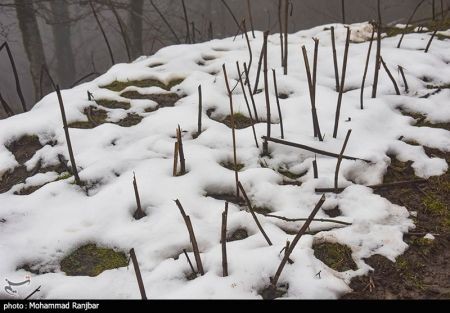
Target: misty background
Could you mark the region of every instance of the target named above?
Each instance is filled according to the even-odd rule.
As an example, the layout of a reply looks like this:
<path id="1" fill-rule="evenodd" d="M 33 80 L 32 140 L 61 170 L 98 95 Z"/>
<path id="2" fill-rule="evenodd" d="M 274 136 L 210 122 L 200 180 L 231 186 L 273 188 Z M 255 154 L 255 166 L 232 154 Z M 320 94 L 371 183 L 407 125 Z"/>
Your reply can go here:
<path id="1" fill-rule="evenodd" d="M 268 30 L 272 33 L 279 32 L 278 8 L 279 0 L 90 0 L 0 0 L 0 45 L 6 41 L 10 47 L 17 69 L 27 109 L 31 109 L 34 104 L 47 94 L 53 91 L 50 80 L 46 74 L 46 68 L 53 79 L 62 88 L 69 88 L 85 76 L 87 81 L 93 79 L 112 66 L 112 60 L 98 23 L 95 18 L 94 11 L 110 43 L 115 63 L 128 62 L 142 55 L 151 55 L 162 47 L 178 43 L 207 41 L 213 38 L 222 38 L 236 35 L 238 28 L 229 10 L 231 10 L 239 23 L 244 17 L 250 31 L 249 5 L 251 11 L 254 29 L 262 31 Z M 349 23 L 362 22 L 377 19 L 377 0 L 290 0 L 289 33 L 328 23 Z M 22 112 L 22 106 L 16 88 L 13 72 L 5 48 L 0 53 L 0 94 L 16 114 Z M 421 0 L 381 0 L 380 6 L 383 24 L 405 23 Z M 439 17 L 442 11 L 447 11 L 449 7 L 449 0 L 427 0 L 421 5 L 414 18 L 416 22 L 431 18 L 434 14 Z M 0 118 L 5 118 L 5 113 L 0 106 Z M 187 25 L 189 28 L 189 38 L 187 35 Z M 188 18 L 186 26 L 185 11 Z M 128 52 L 124 42 L 129 46 Z"/>

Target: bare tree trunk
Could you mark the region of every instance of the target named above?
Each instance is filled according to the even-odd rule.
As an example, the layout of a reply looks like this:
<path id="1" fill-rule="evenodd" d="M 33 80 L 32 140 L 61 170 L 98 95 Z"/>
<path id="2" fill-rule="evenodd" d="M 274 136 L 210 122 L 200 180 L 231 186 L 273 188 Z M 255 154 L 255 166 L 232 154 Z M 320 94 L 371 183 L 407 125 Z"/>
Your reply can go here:
<path id="1" fill-rule="evenodd" d="M 73 51 L 71 45 L 71 25 L 70 16 L 66 0 L 50 1 L 53 18 L 52 30 L 54 39 L 56 62 L 57 75 L 58 83 L 63 87 L 68 87 L 72 85 L 76 78 L 76 72 Z"/>
<path id="2" fill-rule="evenodd" d="M 34 90 L 35 100 L 37 101 L 39 98 L 38 92 L 39 88 L 40 73 L 42 65 L 47 65 L 46 62 L 42 41 L 32 1 L 24 0 L 15 0 L 16 11 L 20 29 L 21 30 L 23 43 L 30 65 L 30 69 Z M 50 84 L 47 79 L 43 88 L 44 91 L 50 91 L 51 89 Z"/>
<path id="3" fill-rule="evenodd" d="M 130 4 L 129 19 L 128 23 L 130 32 L 131 46 L 131 54 L 133 59 L 143 55 L 143 43 L 142 39 L 143 27 L 143 16 L 144 0 L 130 0 Z"/>

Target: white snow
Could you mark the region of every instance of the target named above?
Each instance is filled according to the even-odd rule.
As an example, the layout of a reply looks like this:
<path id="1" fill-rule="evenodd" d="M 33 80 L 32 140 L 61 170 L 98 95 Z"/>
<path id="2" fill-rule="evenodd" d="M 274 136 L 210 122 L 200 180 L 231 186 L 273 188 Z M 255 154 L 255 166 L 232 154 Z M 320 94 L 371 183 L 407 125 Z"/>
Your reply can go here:
<path id="1" fill-rule="evenodd" d="M 51 182 L 28 196 L 15 195 L 20 185 L 0 195 L 0 217 L 7 221 L 0 224 L 0 276 L 16 281 L 28 273 L 16 268 L 25 263 L 37 264 L 51 272 L 32 276 L 32 287 L 42 286 L 38 298 L 140 298 L 133 267 L 105 271 L 97 277 L 68 277 L 58 268 L 61 259 L 82 244 L 91 242 L 125 251 L 135 248 L 148 298 L 260 298 L 258 291 L 268 285 L 281 260 L 280 250 L 294 237 L 284 230 L 298 231 L 303 222 L 288 222 L 257 215 L 274 246 L 268 246 L 249 213 L 236 205 L 230 204 L 228 218 L 228 233 L 244 227 L 250 235 L 247 239 L 227 243 L 230 276 L 222 278 L 220 232 L 224 202 L 204 196 L 208 193 L 232 193 L 234 189 L 234 173 L 219 164 L 232 159 L 232 140 L 230 128 L 207 117 L 206 110 L 215 107 L 214 117 L 221 118 L 229 114 L 229 105 L 221 66 L 226 64 L 231 87 L 237 83 L 236 61 L 249 62 L 246 40 L 238 36 L 204 43 L 166 47 L 148 58 L 141 58 L 130 64 L 117 64 L 96 80 L 62 92 L 68 122 L 85 121 L 84 108 L 97 104 L 87 99 L 87 90 L 96 97 L 125 101 L 118 93 L 100 88 L 116 80 L 125 81 L 152 78 L 165 82 L 182 77 L 185 81 L 171 90 L 185 96 L 173 106 L 144 114 L 144 108 L 157 106 L 151 100 L 132 100 L 130 112 L 136 112 L 145 117 L 140 124 L 127 128 L 107 123 L 92 129 L 69 129 L 81 180 L 99 183 L 87 195 L 69 179 L 56 181 L 56 174 L 39 174 L 26 180 L 26 186 Z M 279 282 L 290 284 L 286 298 L 337 298 L 350 290 L 348 285 L 352 277 L 367 273 L 371 268 L 362 260 L 377 253 L 393 260 L 408 248 L 402 237 L 414 225 L 406 208 L 391 203 L 364 186 L 380 183 L 390 161 L 386 154 L 396 154 L 401 161 L 411 160 L 417 176 L 426 177 L 443 174 L 448 169 L 445 160 L 428 157 L 421 146 L 413 146 L 397 139 L 401 136 L 430 147 L 450 152 L 450 134 L 447 130 L 412 126 L 412 119 L 399 113 L 399 109 L 420 112 L 431 122 L 446 122 L 450 121 L 449 89 L 425 98 L 417 98 L 432 91 L 426 88 L 425 76 L 437 84 L 449 84 L 450 40 L 434 40 L 428 53 L 423 52 L 431 33 L 406 34 L 400 50 L 395 47 L 400 36 L 382 39 L 382 55 L 403 92 L 397 97 L 387 74 L 381 69 L 377 99 L 370 98 L 375 56 L 375 43 L 372 51 L 364 96 L 365 109 L 360 111 L 359 93 L 367 50 L 371 31 L 369 23 L 350 24 L 355 43 L 350 44 L 345 93 L 343 97 L 338 137 L 332 138 L 337 97 L 335 90 L 330 31 L 324 29 L 334 25 L 340 73 L 346 32 L 343 24 L 326 25 L 289 35 L 289 75 L 281 75 L 279 34 L 270 35 L 268 48 L 269 68 L 276 68 L 279 92 L 290 94 L 288 99 L 280 99 L 286 140 L 338 153 L 348 129 L 353 129 L 345 154 L 372 161 L 370 162 L 342 160 L 339 176 L 340 186 L 349 186 L 340 194 L 327 194 L 323 209 L 331 209 L 338 205 L 343 214 L 337 219 L 353 225 L 313 222 L 309 229 L 317 234 L 303 236 L 290 258 L 296 262 L 285 267 Z M 317 155 L 319 179 L 313 179 L 312 164 L 314 153 L 269 142 L 271 158 L 260 156 L 261 150 L 255 147 L 252 131 L 249 127 L 236 131 L 238 161 L 246 165 L 239 177 L 253 204 L 270 208 L 274 214 L 292 218 L 306 218 L 322 195 L 314 192 L 315 187 L 333 187 L 336 159 Z M 42 144 L 51 140 L 58 141 L 55 146 L 45 145 L 26 165 L 30 169 L 41 159 L 44 165 L 58 163 L 57 155 L 62 154 L 69 160 L 56 94 L 52 93 L 37 103 L 31 111 L 0 121 L 0 175 L 17 166 L 14 156 L 4 145 L 27 134 L 37 134 Z M 350 246 L 358 269 L 338 273 L 314 257 L 312 245 L 324 241 L 337 242 Z M 306 46 L 311 64 L 314 44 L 312 36 L 320 39 L 316 102 L 321 130 L 325 138 L 322 143 L 313 137 L 310 100 L 301 46 Z M 174 199 L 179 199 L 192 220 L 206 274 L 191 281 L 185 279 L 190 270 L 181 249 L 192 251 L 186 227 Z M 172 178 L 173 153 L 175 129 L 179 123 L 182 129 L 188 174 Z M 272 137 L 281 138 L 271 72 L 269 86 L 272 120 Z M 256 31 L 256 40 L 250 37 L 253 54 L 250 79 L 254 84 L 263 35 Z M 283 178 L 277 171 L 281 167 L 296 173 L 308 172 L 300 179 L 302 186 L 281 185 Z M 142 204 L 147 216 L 137 221 L 132 216 L 136 207 L 132 181 L 134 171 L 136 175 Z M 203 92 L 203 133 L 196 139 L 198 101 L 197 88 L 201 83 Z M 242 92 L 239 85 L 233 93 L 234 110 L 248 116 Z M 259 116 L 265 118 L 265 100 L 263 91 L 254 96 Z M 396 72 L 397 65 L 404 67 L 410 90 L 406 95 L 400 76 Z M 111 122 L 127 116 L 125 110 L 107 109 Z M 266 124 L 258 123 L 255 127 L 259 141 L 266 131 Z M 146 93 L 161 93 L 161 88 L 128 88 Z M 329 218 L 321 209 L 316 218 Z M 206 57 L 207 61 L 203 67 L 196 63 Z M 261 75 L 260 88 L 265 86 Z"/>

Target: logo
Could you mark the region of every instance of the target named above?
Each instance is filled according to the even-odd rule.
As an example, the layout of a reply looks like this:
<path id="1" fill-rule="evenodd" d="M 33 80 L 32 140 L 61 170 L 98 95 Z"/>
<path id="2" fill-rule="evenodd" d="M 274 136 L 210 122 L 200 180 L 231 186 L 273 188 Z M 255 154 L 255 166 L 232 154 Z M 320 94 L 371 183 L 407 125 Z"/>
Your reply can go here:
<path id="1" fill-rule="evenodd" d="M 26 285 L 29 285 L 31 282 L 31 277 L 29 276 L 25 276 L 25 280 L 24 280 L 20 282 L 15 282 L 8 280 L 10 279 L 5 278 L 7 285 L 5 285 L 4 289 L 6 293 L 12 296 L 17 296 L 18 290 L 17 292 L 16 288 L 19 287 Z"/>

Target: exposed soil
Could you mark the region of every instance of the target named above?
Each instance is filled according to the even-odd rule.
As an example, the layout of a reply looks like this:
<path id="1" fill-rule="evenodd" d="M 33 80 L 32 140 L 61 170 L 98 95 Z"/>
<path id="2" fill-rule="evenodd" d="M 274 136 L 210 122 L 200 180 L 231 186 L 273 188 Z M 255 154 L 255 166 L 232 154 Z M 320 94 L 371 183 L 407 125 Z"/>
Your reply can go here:
<path id="1" fill-rule="evenodd" d="M 7 148 L 15 157 L 19 165 L 13 169 L 3 174 L 0 178 L 0 193 L 4 193 L 10 190 L 14 186 L 18 184 L 25 183 L 26 179 L 39 173 L 56 172 L 60 174 L 67 170 L 67 165 L 63 163 L 53 166 L 42 167 L 41 162 L 38 162 L 36 166 L 31 170 L 29 172 L 24 164 L 34 156 L 37 151 L 44 147 L 39 141 L 38 137 L 34 135 L 31 136 L 24 136 L 8 145 Z M 41 185 L 30 186 L 14 193 L 20 195 L 27 195 L 32 193 L 46 184 Z M 62 159 L 61 155 L 60 162 Z"/>
<path id="2" fill-rule="evenodd" d="M 226 241 L 229 242 L 233 241 L 242 240 L 248 237 L 248 233 L 246 229 L 240 228 L 236 230 L 229 236 L 228 236 Z"/>
<path id="3" fill-rule="evenodd" d="M 142 94 L 136 91 L 128 91 L 121 94 L 122 97 L 130 99 L 145 99 L 154 101 L 158 104 L 158 108 L 165 107 L 173 107 L 177 101 L 181 99 L 181 98 L 178 94 L 174 93 L 149 94 Z"/>
<path id="4" fill-rule="evenodd" d="M 351 255 L 352 253 L 351 249 L 347 246 L 335 243 L 324 242 L 326 243 L 315 244 L 313 245 L 314 253 L 315 257 L 320 260 L 324 263 L 329 267 L 337 271 L 341 272 L 349 270 L 356 270 L 357 268 L 356 264 L 353 260 Z"/>
<path id="5" fill-rule="evenodd" d="M 109 89 L 109 90 L 118 92 L 122 91 L 126 88 L 132 86 L 143 88 L 152 87 L 159 87 L 165 90 L 169 90 L 174 86 L 180 84 L 184 79 L 179 78 L 181 79 L 175 79 L 166 84 L 160 81 L 153 79 L 148 79 L 136 81 L 129 81 L 125 82 L 115 81 L 109 85 L 103 86 L 101 88 Z"/>
<path id="6" fill-rule="evenodd" d="M 122 102 L 113 100 L 109 100 L 101 99 L 100 100 L 96 100 L 96 103 L 101 106 L 111 109 L 123 109 L 127 110 L 130 109 L 130 104 L 126 102 Z"/>
<path id="7" fill-rule="evenodd" d="M 110 123 L 118 125 L 122 127 L 130 127 L 138 124 L 142 121 L 143 117 L 135 113 L 128 113 L 126 117 L 119 121 L 115 122 L 108 121 L 108 116 L 107 111 L 93 107 L 92 106 L 84 109 L 84 113 L 87 117 L 89 121 L 81 121 L 73 122 L 69 124 L 69 128 L 87 129 L 91 129 L 106 123 Z"/>
<path id="8" fill-rule="evenodd" d="M 450 213 L 449 209 L 450 197 L 450 171 L 439 177 L 431 177 L 426 184 L 399 188 L 381 189 L 375 192 L 397 204 L 404 206 L 411 212 L 417 212 L 417 216 L 413 217 L 416 228 L 403 238 L 409 247 L 405 253 L 396 259 L 395 263 L 379 255 L 374 255 L 365 261 L 375 269 L 367 276 L 358 277 L 352 280 L 350 286 L 354 291 L 343 296 L 343 299 L 450 299 Z M 384 182 L 412 179 L 416 178 L 410 162 L 401 162 L 394 159 L 389 167 Z M 426 153 L 430 156 L 445 158 L 449 164 L 450 154 L 424 147 Z M 426 233 L 434 234 L 435 240 L 430 240 L 423 238 Z"/>

